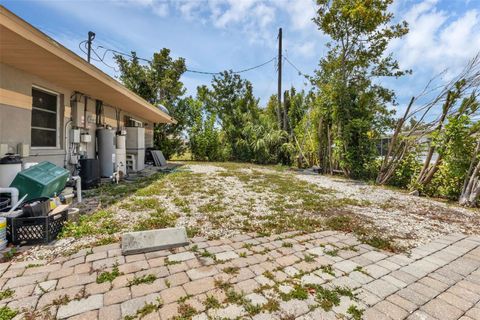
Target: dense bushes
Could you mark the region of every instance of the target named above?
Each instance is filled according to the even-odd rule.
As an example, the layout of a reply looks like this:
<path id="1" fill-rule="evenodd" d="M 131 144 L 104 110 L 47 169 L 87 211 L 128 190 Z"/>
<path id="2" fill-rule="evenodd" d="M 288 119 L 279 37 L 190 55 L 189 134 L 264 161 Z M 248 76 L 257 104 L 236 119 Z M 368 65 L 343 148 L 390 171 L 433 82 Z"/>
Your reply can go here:
<path id="1" fill-rule="evenodd" d="M 225 161 L 229 160 L 238 161 L 253 162 L 263 164 L 291 164 L 296 150 L 287 131 L 280 128 L 272 115 L 272 108 L 263 109 L 259 107 L 258 101 L 253 95 L 251 82 L 243 79 L 238 75 L 227 71 L 213 78 L 211 89 L 204 86 L 198 87 L 196 99 L 190 97 L 186 99 L 190 107 L 188 125 L 189 149 L 194 160 Z M 295 100 L 291 104 L 288 123 L 295 125 L 304 115 L 304 93 L 298 94 L 292 89 L 291 95 Z"/>

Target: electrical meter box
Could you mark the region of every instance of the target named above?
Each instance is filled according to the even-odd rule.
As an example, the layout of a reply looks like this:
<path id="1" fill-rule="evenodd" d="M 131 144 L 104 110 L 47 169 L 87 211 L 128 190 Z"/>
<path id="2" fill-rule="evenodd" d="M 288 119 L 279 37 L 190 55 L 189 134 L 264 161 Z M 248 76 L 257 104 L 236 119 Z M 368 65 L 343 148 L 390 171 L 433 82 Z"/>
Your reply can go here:
<path id="1" fill-rule="evenodd" d="M 83 133 L 85 134 L 81 134 L 81 142 L 86 143 L 90 143 L 92 139 L 91 135 L 87 133 Z"/>
<path id="2" fill-rule="evenodd" d="M 85 107 L 84 103 L 77 101 L 73 101 L 71 102 L 72 116 L 72 126 L 75 127 L 84 127 L 84 120 L 85 122 L 84 115 Z"/>
<path id="3" fill-rule="evenodd" d="M 73 143 L 80 143 L 80 129 L 71 129 L 70 132 L 70 142 Z"/>

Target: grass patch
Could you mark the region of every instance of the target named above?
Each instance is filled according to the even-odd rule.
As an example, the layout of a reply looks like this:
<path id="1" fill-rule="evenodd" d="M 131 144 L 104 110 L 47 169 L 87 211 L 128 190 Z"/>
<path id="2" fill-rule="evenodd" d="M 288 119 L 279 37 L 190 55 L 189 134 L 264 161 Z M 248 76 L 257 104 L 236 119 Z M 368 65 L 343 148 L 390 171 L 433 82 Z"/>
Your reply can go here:
<path id="1" fill-rule="evenodd" d="M 363 225 L 357 220 L 349 216 L 343 215 L 331 217 L 325 221 L 325 225 L 329 228 L 333 230 L 340 231 L 348 233 L 354 233 L 361 242 L 369 245 L 378 249 L 392 252 L 396 252 L 403 251 L 404 249 L 396 245 L 392 239 L 388 237 L 381 235 L 381 231 L 374 228 Z"/>
<path id="2" fill-rule="evenodd" d="M 84 215 L 80 217 L 78 222 L 67 222 L 63 228 L 60 237 L 63 238 L 70 237 L 79 238 L 91 235 L 96 235 L 100 234 L 105 235 L 111 235 L 120 231 L 121 231 L 122 227 L 121 225 L 115 217 L 113 212 L 106 210 L 101 210 L 91 214 Z"/>
<path id="3" fill-rule="evenodd" d="M 151 213 L 149 217 L 142 219 L 138 221 L 134 228 L 135 231 L 138 231 L 167 228 L 170 227 L 174 227 L 177 219 L 177 216 L 173 214 L 167 214 L 164 208 L 158 208 L 155 212 Z"/>

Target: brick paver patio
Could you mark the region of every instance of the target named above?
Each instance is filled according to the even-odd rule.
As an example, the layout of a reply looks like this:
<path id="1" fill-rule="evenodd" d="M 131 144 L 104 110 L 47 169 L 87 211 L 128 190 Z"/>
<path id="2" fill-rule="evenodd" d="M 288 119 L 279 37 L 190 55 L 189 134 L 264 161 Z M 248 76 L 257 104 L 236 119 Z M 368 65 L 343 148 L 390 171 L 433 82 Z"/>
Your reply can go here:
<path id="1" fill-rule="evenodd" d="M 267 237 L 243 235 L 224 240 L 192 239 L 192 245 L 171 252 L 166 250 L 123 257 L 118 244 L 107 245 L 83 250 L 71 256 L 59 258 L 49 263 L 42 260 L 0 264 L 0 285 L 2 292 L 14 292 L 0 300 L 0 305 L 22 312 L 15 318 L 39 319 L 43 318 L 98 319 L 121 319 L 135 316 L 144 319 L 209 319 L 335 319 L 339 316 L 353 317 L 354 313 L 346 311 L 356 305 L 356 310 L 364 309 L 363 315 L 356 315 L 364 319 L 480 319 L 480 238 L 455 235 L 444 237 L 412 250 L 410 255 L 386 253 L 359 243 L 353 235 L 329 231 L 300 235 L 289 233 Z M 337 287 L 352 289 L 341 295 L 334 305 L 322 304 L 316 295 L 321 288 L 333 289 Z M 118 273 L 106 282 L 97 281 L 100 273 L 118 268 Z M 309 288 L 307 296 L 296 295 L 297 287 Z"/>

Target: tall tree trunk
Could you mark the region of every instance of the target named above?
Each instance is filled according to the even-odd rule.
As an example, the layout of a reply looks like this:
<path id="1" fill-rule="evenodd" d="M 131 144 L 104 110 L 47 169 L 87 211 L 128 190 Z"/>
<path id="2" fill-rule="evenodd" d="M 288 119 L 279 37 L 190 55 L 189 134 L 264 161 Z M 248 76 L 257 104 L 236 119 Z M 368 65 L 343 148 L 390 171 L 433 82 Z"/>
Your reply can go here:
<path id="1" fill-rule="evenodd" d="M 332 135 L 331 133 L 332 131 L 330 123 L 327 127 L 327 147 L 328 167 L 328 172 L 329 174 L 333 174 L 333 170 L 334 170 L 333 166 L 334 166 L 333 162 L 332 145 Z"/>
<path id="2" fill-rule="evenodd" d="M 435 166 L 439 164 L 438 158 L 433 167 L 431 167 L 431 162 L 436 148 L 434 144 L 431 144 L 426 158 L 423 166 L 417 178 L 417 182 L 424 186 L 430 182 L 433 177 L 433 174 L 439 169 L 435 169 Z M 452 93 L 453 92 L 449 91 L 444 105 L 442 109 L 442 114 L 436 127 L 434 131 L 438 133 L 443 129 L 443 126 L 451 106 L 453 105 L 454 99 L 452 99 Z"/>
<path id="3" fill-rule="evenodd" d="M 477 145 L 472 157 L 468 172 L 467 173 L 459 200 L 459 204 L 463 206 L 467 206 L 472 207 L 477 206 L 478 199 L 480 195 L 480 183 L 479 178 L 480 166 L 480 162 L 478 158 L 480 154 L 480 140 L 478 140 Z"/>
<path id="4" fill-rule="evenodd" d="M 402 118 L 398 120 L 394 133 L 388 146 L 387 152 L 383 159 L 381 167 L 376 180 L 377 184 L 384 184 L 388 182 L 391 178 L 396 168 L 403 158 L 406 152 L 406 144 L 404 144 L 405 149 L 400 148 L 394 149 L 397 145 L 397 141 L 402 130 L 405 122 L 410 112 L 410 110 L 415 100 L 415 97 L 412 97 Z M 402 155 L 399 158 L 398 155 Z"/>
<path id="5" fill-rule="evenodd" d="M 288 112 L 290 105 L 290 100 L 289 96 L 288 91 L 285 91 L 284 93 L 283 112 L 283 130 L 287 132 L 288 132 Z"/>

